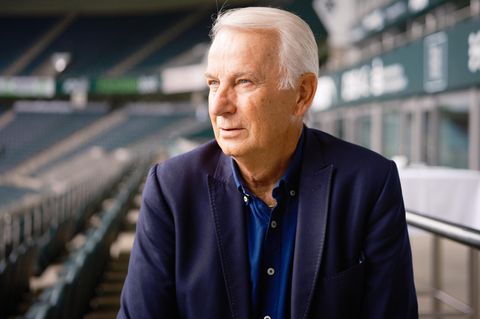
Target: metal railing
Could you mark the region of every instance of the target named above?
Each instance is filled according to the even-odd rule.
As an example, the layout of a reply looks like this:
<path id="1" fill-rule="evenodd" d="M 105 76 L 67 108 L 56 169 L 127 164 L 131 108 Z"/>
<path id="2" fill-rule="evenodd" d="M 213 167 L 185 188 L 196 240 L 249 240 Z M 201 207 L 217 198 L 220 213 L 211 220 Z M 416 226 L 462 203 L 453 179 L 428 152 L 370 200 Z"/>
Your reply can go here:
<path id="1" fill-rule="evenodd" d="M 406 213 L 407 224 L 428 232 L 433 235 L 431 254 L 431 289 L 425 292 L 432 298 L 433 304 L 433 308 L 431 313 L 420 314 L 422 318 L 433 318 L 437 319 L 449 317 L 452 318 L 463 316 L 463 318 L 476 319 L 480 319 L 480 307 L 479 280 L 480 264 L 479 260 L 480 240 L 480 231 L 460 225 L 448 222 L 435 218 L 414 212 L 408 211 Z M 467 304 L 443 290 L 443 282 L 441 238 L 449 239 L 468 247 L 467 278 Z M 442 303 L 451 306 L 456 311 L 442 311 Z"/>
<path id="2" fill-rule="evenodd" d="M 111 188 L 115 183 L 127 171 L 128 165 L 116 167 L 109 171 L 105 171 L 101 175 L 98 171 L 96 176 L 91 176 L 80 183 L 71 186 L 60 193 L 51 193 L 34 196 L 27 202 L 20 202 L 8 207 L 4 210 L 0 210 L 0 261 L 7 258 L 12 252 L 16 251 L 22 243 L 30 239 L 39 239 L 43 234 L 49 230 L 52 225 L 57 226 L 65 221 L 73 218 L 82 211 L 88 204 L 93 202 L 95 198 Z"/>

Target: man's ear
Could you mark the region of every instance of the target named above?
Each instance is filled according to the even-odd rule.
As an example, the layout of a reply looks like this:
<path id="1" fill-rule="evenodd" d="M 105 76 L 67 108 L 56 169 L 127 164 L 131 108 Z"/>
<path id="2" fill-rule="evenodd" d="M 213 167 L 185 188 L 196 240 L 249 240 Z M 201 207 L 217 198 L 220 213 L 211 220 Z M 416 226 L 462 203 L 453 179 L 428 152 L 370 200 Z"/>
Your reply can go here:
<path id="1" fill-rule="evenodd" d="M 313 73 L 305 73 L 300 76 L 299 82 L 298 92 L 295 111 L 295 115 L 302 116 L 307 112 L 314 98 L 317 86 L 317 76 Z"/>

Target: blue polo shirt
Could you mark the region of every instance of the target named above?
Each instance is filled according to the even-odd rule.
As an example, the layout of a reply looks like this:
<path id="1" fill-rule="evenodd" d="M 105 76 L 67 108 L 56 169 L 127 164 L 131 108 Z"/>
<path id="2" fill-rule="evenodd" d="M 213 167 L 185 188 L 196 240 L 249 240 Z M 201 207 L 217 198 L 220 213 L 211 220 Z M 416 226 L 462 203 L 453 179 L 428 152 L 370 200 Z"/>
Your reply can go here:
<path id="1" fill-rule="evenodd" d="M 298 210 L 298 189 L 304 134 L 303 130 L 295 151 L 285 173 L 277 183 L 272 192 L 272 196 L 278 202 L 275 207 L 270 208 L 260 199 L 251 193 L 246 187 L 237 165 L 232 158 L 232 169 L 236 185 L 243 198 L 247 215 L 247 227 L 248 245 L 253 318 L 280 319 L 289 318 L 290 312 L 291 276 Z"/>

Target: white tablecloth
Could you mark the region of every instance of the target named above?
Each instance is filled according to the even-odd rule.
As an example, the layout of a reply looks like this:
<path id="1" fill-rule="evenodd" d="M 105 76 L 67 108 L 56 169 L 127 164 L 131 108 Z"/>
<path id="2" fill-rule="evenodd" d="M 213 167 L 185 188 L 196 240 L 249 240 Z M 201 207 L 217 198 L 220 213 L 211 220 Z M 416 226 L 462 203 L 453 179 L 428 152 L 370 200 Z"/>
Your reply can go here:
<path id="1" fill-rule="evenodd" d="M 399 169 L 399 173 L 402 186 L 406 209 L 418 212 L 475 229 L 480 230 L 480 171 L 468 170 L 452 169 L 440 167 L 408 167 Z"/>

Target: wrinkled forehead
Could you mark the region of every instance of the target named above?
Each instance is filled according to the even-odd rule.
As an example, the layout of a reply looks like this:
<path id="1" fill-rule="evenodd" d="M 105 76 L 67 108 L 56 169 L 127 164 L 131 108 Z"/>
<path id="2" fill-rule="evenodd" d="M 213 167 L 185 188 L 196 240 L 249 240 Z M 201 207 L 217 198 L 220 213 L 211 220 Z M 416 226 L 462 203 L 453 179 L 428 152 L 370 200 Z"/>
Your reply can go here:
<path id="1" fill-rule="evenodd" d="M 235 63 L 235 61 L 248 64 L 255 64 L 272 67 L 278 64 L 279 57 L 278 40 L 277 32 L 271 30 L 257 29 L 242 29 L 230 27 L 225 27 L 218 32 L 211 44 L 208 54 L 208 65 L 217 64 L 221 62 Z"/>

